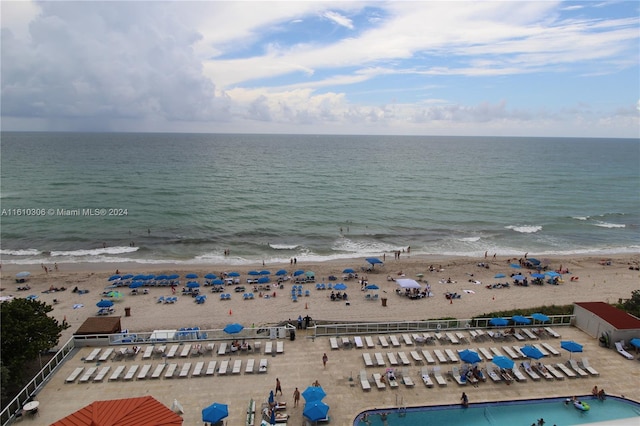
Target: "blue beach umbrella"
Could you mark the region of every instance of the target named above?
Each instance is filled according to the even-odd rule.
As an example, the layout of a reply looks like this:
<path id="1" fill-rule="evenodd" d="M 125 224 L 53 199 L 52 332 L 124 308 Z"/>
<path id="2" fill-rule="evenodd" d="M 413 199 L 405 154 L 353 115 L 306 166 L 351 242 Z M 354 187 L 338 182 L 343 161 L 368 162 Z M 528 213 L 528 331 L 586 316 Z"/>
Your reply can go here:
<path id="1" fill-rule="evenodd" d="M 121 275 L 117 274 L 115 275 L 113 275 L 109 277 L 108 281 L 112 281 L 119 280 L 122 278 Z"/>
<path id="2" fill-rule="evenodd" d="M 132 277 L 132 279 L 137 281 L 138 280 L 144 280 L 146 279 L 146 275 L 142 274 L 139 274 Z"/>
<path id="3" fill-rule="evenodd" d="M 323 399 L 326 395 L 326 393 L 322 387 L 309 386 L 306 390 L 301 393 L 306 402 L 319 401 Z"/>
<path id="4" fill-rule="evenodd" d="M 275 424 L 276 426 L 276 419 L 275 410 L 271 410 L 270 419 L 270 425 L 274 426 Z"/>
<path id="5" fill-rule="evenodd" d="M 177 274 L 170 274 L 172 275 L 168 275 L 167 278 L 169 280 L 174 280 L 179 278 L 179 275 Z"/>
<path id="6" fill-rule="evenodd" d="M 640 338 L 633 338 L 628 342 L 632 345 L 637 348 L 640 348 Z"/>
<path id="7" fill-rule="evenodd" d="M 248 272 L 248 275 L 253 276 L 257 276 L 261 274 L 259 272 L 255 270 L 252 270 Z"/>
<path id="8" fill-rule="evenodd" d="M 209 279 L 212 280 L 217 278 L 217 275 L 212 273 L 209 273 L 205 275 L 205 279 Z"/>
<path id="9" fill-rule="evenodd" d="M 279 270 L 274 274 L 278 276 L 283 276 L 287 274 L 287 271 L 285 269 L 281 269 Z"/>
<path id="10" fill-rule="evenodd" d="M 512 264 L 514 263 L 510 264 L 510 268 L 511 267 L 515 269 L 521 269 L 521 266 L 518 264 Z"/>
<path id="11" fill-rule="evenodd" d="M 261 277 L 256 281 L 260 284 L 269 283 L 270 281 L 269 277 L 268 276 L 265 276 Z"/>
<path id="12" fill-rule="evenodd" d="M 514 365 L 514 361 L 504 356 L 497 356 L 493 357 L 492 362 L 500 368 L 511 369 L 512 369 Z"/>
<path id="13" fill-rule="evenodd" d="M 199 276 L 195 273 L 189 273 L 185 275 L 185 278 L 190 279 L 197 279 L 198 277 Z"/>
<path id="14" fill-rule="evenodd" d="M 214 279 L 212 282 L 213 285 L 224 285 L 224 281 L 221 279 Z"/>
<path id="15" fill-rule="evenodd" d="M 143 286 L 143 282 L 139 281 L 133 281 L 129 286 L 129 288 L 133 289 L 138 288 Z"/>
<path id="16" fill-rule="evenodd" d="M 273 390 L 270 390 L 270 393 L 268 399 L 269 404 L 275 403 L 274 402 L 274 394 Z"/>
<path id="17" fill-rule="evenodd" d="M 305 274 L 306 276 L 310 278 L 315 277 L 315 273 L 312 271 L 307 271 Z"/>
<path id="18" fill-rule="evenodd" d="M 214 424 L 227 417 L 228 415 L 228 406 L 225 404 L 218 403 L 214 403 L 206 408 L 202 410 L 202 421 L 209 423 Z"/>
<path id="19" fill-rule="evenodd" d="M 460 358 L 463 362 L 471 364 L 477 363 L 481 361 L 481 359 L 479 355 L 474 351 L 467 349 L 465 349 L 459 353 Z"/>
<path id="20" fill-rule="evenodd" d="M 333 286 L 335 287 L 332 287 L 336 290 L 346 290 L 348 286 L 343 283 L 339 283 Z"/>
<path id="21" fill-rule="evenodd" d="M 155 278 L 155 275 L 154 274 L 150 274 L 145 276 L 145 280 L 151 280 Z"/>
<path id="22" fill-rule="evenodd" d="M 373 284 L 369 284 L 364 288 L 367 290 L 377 290 L 380 288 L 377 285 Z"/>
<path id="23" fill-rule="evenodd" d="M 228 334 L 236 334 L 242 331 L 244 327 L 243 325 L 236 323 L 229 323 L 231 324 L 227 324 L 224 328 L 223 331 Z"/>
<path id="24" fill-rule="evenodd" d="M 313 401 L 311 402 L 307 402 L 303 410 L 303 415 L 310 420 L 314 422 L 326 418 L 330 407 L 322 401 Z"/>
<path id="25" fill-rule="evenodd" d="M 508 324 L 508 320 L 498 317 L 494 317 L 489 320 L 489 324 L 493 326 L 502 327 L 500 326 L 505 326 Z"/>
<path id="26" fill-rule="evenodd" d="M 548 271 L 544 274 L 550 277 L 559 277 L 562 275 L 557 272 L 553 271 Z"/>
<path id="27" fill-rule="evenodd" d="M 103 300 L 105 299 L 101 300 L 96 304 L 97 307 L 104 308 L 112 307 L 114 304 L 114 302 L 110 300 Z"/>
<path id="28" fill-rule="evenodd" d="M 535 313 L 530 316 L 534 319 L 534 320 L 542 322 L 546 322 L 550 321 L 550 318 L 547 316 L 541 313 Z"/>
<path id="29" fill-rule="evenodd" d="M 133 274 L 126 274 L 122 276 L 122 279 L 126 280 L 129 279 L 133 278 Z"/>
<path id="30" fill-rule="evenodd" d="M 374 267 L 377 263 L 378 264 L 382 265 L 383 263 L 380 259 L 376 258 L 369 257 L 371 258 L 366 258 L 365 260 Z"/>
<path id="31" fill-rule="evenodd" d="M 235 271 L 232 272 L 228 273 L 227 275 L 230 277 L 239 277 L 240 275 L 241 274 Z"/>
<path id="32" fill-rule="evenodd" d="M 156 282 L 157 281 L 166 280 L 168 278 L 167 275 L 164 275 L 162 274 L 155 277 Z"/>
<path id="33" fill-rule="evenodd" d="M 524 280 L 524 276 L 519 274 L 512 277 L 512 278 L 517 281 L 521 281 Z"/>
<path id="34" fill-rule="evenodd" d="M 262 270 L 258 272 L 260 273 L 258 274 L 263 275 L 269 275 L 272 273 L 268 270 Z"/>
<path id="35" fill-rule="evenodd" d="M 529 319 L 523 316 L 519 315 L 516 315 L 512 317 L 513 322 L 516 324 L 530 324 L 532 321 Z"/>
<path id="36" fill-rule="evenodd" d="M 506 275 L 502 273 L 499 273 L 497 274 L 493 277 L 497 279 L 501 278 L 505 278 L 506 276 Z"/>
<path id="37" fill-rule="evenodd" d="M 571 353 L 570 354 L 570 358 L 571 358 L 573 352 L 582 352 L 582 345 L 579 344 L 573 341 L 561 341 L 561 348 L 566 350 Z"/>
<path id="38" fill-rule="evenodd" d="M 355 273 L 355 270 L 351 268 L 347 268 L 343 270 L 343 273 L 350 274 Z"/>
<path id="39" fill-rule="evenodd" d="M 200 286 L 199 282 L 191 281 L 186 284 L 187 289 L 188 288 L 191 289 L 195 288 L 199 288 Z"/>
<path id="40" fill-rule="evenodd" d="M 536 273 L 532 273 L 531 275 L 533 278 L 542 279 L 544 278 L 544 274 Z"/>
<path id="41" fill-rule="evenodd" d="M 535 347 L 529 345 L 525 345 L 525 346 L 521 348 L 521 351 L 525 356 L 529 358 L 536 359 L 536 360 L 541 358 L 545 356 L 544 355 L 540 350 Z"/>
<path id="42" fill-rule="evenodd" d="M 541 261 L 535 258 L 528 258 L 527 261 L 535 266 L 540 265 Z"/>
<path id="43" fill-rule="evenodd" d="M 302 270 L 296 270 L 293 275 L 296 276 L 298 276 L 304 274 L 304 271 Z"/>

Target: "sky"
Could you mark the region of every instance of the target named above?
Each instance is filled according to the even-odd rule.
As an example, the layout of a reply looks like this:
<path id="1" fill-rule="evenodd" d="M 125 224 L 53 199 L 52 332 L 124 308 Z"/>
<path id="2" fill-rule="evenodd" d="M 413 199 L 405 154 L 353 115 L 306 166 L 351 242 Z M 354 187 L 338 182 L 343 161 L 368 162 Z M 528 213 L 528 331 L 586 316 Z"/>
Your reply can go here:
<path id="1" fill-rule="evenodd" d="M 159 132 L 518 136 L 605 137 L 640 137 L 640 2 L 634 1 L 360 1 L 228 1 L 126 1 L 108 2 L 86 1 L 1 1 L 1 130 Z"/>

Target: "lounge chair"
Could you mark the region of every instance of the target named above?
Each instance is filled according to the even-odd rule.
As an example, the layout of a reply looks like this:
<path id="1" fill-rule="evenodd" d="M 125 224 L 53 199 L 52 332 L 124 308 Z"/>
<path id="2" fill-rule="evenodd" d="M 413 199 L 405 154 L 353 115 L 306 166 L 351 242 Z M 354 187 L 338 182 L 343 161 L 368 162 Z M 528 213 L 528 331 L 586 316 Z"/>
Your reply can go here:
<path id="1" fill-rule="evenodd" d="M 216 370 L 217 361 L 213 360 L 208 363 L 205 375 L 210 376 L 214 375 Z"/>
<path id="2" fill-rule="evenodd" d="M 483 347 L 479 347 L 481 348 L 478 348 L 478 353 L 482 354 L 482 355 L 486 360 L 491 361 L 493 358 L 493 356 L 491 352 L 487 349 Z"/>
<path id="3" fill-rule="evenodd" d="M 366 336 L 364 337 L 367 348 L 374 348 L 375 346 L 375 344 L 371 336 Z"/>
<path id="4" fill-rule="evenodd" d="M 376 361 L 376 365 L 379 366 L 385 366 L 385 363 L 382 353 L 377 352 L 373 354 Z"/>
<path id="5" fill-rule="evenodd" d="M 533 347 L 534 347 L 540 351 L 544 356 L 549 356 L 550 354 L 550 352 L 540 344 L 534 344 Z"/>
<path id="6" fill-rule="evenodd" d="M 176 354 L 179 347 L 179 345 L 172 345 L 172 346 L 167 354 L 167 358 L 174 358 Z"/>
<path id="7" fill-rule="evenodd" d="M 448 339 L 451 344 L 459 344 L 460 342 L 457 338 L 453 333 L 445 333 L 446 338 Z"/>
<path id="8" fill-rule="evenodd" d="M 626 358 L 630 360 L 634 359 L 633 355 L 632 355 L 624 349 L 623 342 L 624 341 L 619 341 L 621 342 L 615 342 L 615 346 L 618 353 Z"/>
<path id="9" fill-rule="evenodd" d="M 98 359 L 98 361 L 103 362 L 107 361 L 112 354 L 114 350 L 112 347 L 108 348 L 103 352 L 102 353 Z"/>
<path id="10" fill-rule="evenodd" d="M 556 367 L 565 375 L 570 378 L 577 378 L 577 376 L 575 372 L 570 369 L 565 365 L 562 363 L 558 363 L 554 366 Z"/>
<path id="11" fill-rule="evenodd" d="M 271 341 L 267 341 L 265 344 L 265 354 L 272 354 L 273 350 L 273 344 Z"/>
<path id="12" fill-rule="evenodd" d="M 361 337 L 360 336 L 356 336 L 352 339 L 354 339 L 354 343 L 356 348 L 359 349 L 365 348 Z"/>
<path id="13" fill-rule="evenodd" d="M 382 380 L 382 376 L 378 373 L 373 373 L 372 377 L 373 377 L 375 383 L 377 388 L 380 390 L 386 389 L 386 385 L 385 384 Z"/>
<path id="14" fill-rule="evenodd" d="M 491 347 L 490 349 L 493 355 L 496 356 L 504 356 L 499 350 L 499 349 L 495 347 Z"/>
<path id="15" fill-rule="evenodd" d="M 448 360 L 443 353 L 439 350 L 435 350 L 433 351 L 439 363 L 448 363 Z"/>
<path id="16" fill-rule="evenodd" d="M 360 381 L 362 389 L 365 391 L 369 391 L 371 388 L 369 381 L 366 374 L 365 370 L 361 370 L 359 374 Z"/>
<path id="17" fill-rule="evenodd" d="M 379 336 L 379 341 L 380 345 L 384 348 L 388 348 L 389 347 L 389 343 L 387 341 L 385 336 Z"/>
<path id="18" fill-rule="evenodd" d="M 254 367 L 255 361 L 253 358 L 249 358 L 251 359 L 248 359 L 245 367 L 245 373 L 248 374 L 252 374 L 254 371 Z"/>
<path id="19" fill-rule="evenodd" d="M 94 362 L 98 356 L 101 350 L 101 348 L 96 348 L 98 349 L 93 349 L 89 355 L 83 360 L 86 362 Z"/>
<path id="20" fill-rule="evenodd" d="M 225 355 L 227 352 L 227 343 L 225 342 L 221 342 L 218 349 L 217 354 L 220 355 Z"/>
<path id="21" fill-rule="evenodd" d="M 266 373 L 268 368 L 268 362 L 266 358 L 262 359 L 261 359 L 259 363 L 259 367 L 258 372 L 261 373 Z"/>
<path id="22" fill-rule="evenodd" d="M 536 364 L 531 365 L 532 370 L 534 371 L 540 376 L 546 379 L 547 380 L 554 380 L 555 378 L 550 372 L 549 370 L 544 367 L 545 366 L 540 363 Z"/>
<path id="23" fill-rule="evenodd" d="M 540 380 L 540 376 L 533 370 L 529 362 L 525 361 L 521 363 L 521 368 L 528 374 L 531 379 L 535 381 Z"/>
<path id="24" fill-rule="evenodd" d="M 391 366 L 397 366 L 398 364 L 398 362 L 396 358 L 394 353 L 390 352 L 388 352 L 387 355 L 387 357 Z"/>
<path id="25" fill-rule="evenodd" d="M 548 334 L 554 338 L 559 338 L 561 337 L 560 334 L 559 334 L 549 327 L 545 327 L 544 329 Z"/>
<path id="26" fill-rule="evenodd" d="M 584 370 L 585 370 L 590 374 L 594 376 L 599 376 L 599 372 L 592 367 L 590 366 L 588 358 L 584 357 L 586 358 L 582 358 L 581 365 Z"/>
<path id="27" fill-rule="evenodd" d="M 347 349 L 351 348 L 352 344 L 352 343 L 349 337 L 342 337 L 341 342 L 342 340 L 342 347 L 346 349 Z"/>
<path id="28" fill-rule="evenodd" d="M 531 340 L 537 340 L 538 338 L 538 336 L 534 334 L 531 330 L 527 328 L 524 328 L 520 330 Z"/>
<path id="29" fill-rule="evenodd" d="M 188 357 L 191 350 L 191 344 L 185 344 L 180 354 L 180 357 L 184 358 Z"/>
<path id="30" fill-rule="evenodd" d="M 177 368 L 177 363 L 172 363 L 167 366 L 164 376 L 166 380 L 174 377 L 175 372 Z"/>
<path id="31" fill-rule="evenodd" d="M 402 383 L 407 387 L 414 387 L 415 385 L 413 381 L 410 376 L 408 368 L 403 368 L 402 370 L 401 377 Z"/>
<path id="32" fill-rule="evenodd" d="M 467 383 L 466 376 L 462 375 L 459 370 L 457 366 L 453 366 L 451 371 L 450 372 L 450 376 L 460 385 L 466 385 Z"/>
<path id="33" fill-rule="evenodd" d="M 421 375 L 423 382 L 427 388 L 432 388 L 434 384 L 433 383 L 429 374 L 428 369 L 427 367 L 423 367 L 421 370 Z"/>
<path id="34" fill-rule="evenodd" d="M 564 380 L 565 376 L 560 372 L 551 364 L 547 364 L 543 366 L 545 367 L 545 369 L 554 377 L 558 380 Z"/>
<path id="35" fill-rule="evenodd" d="M 433 367 L 433 368 L 432 372 L 435 379 L 439 386 L 446 386 L 447 384 L 446 379 L 442 376 L 440 367 Z"/>
<path id="36" fill-rule="evenodd" d="M 405 352 L 401 351 L 399 352 L 398 353 L 398 358 L 400 358 L 400 363 L 401 361 L 402 365 L 407 366 L 411 364 L 411 363 Z"/>
<path id="37" fill-rule="evenodd" d="M 509 357 L 514 360 L 520 358 L 520 355 L 513 350 L 510 346 L 503 346 L 502 348 Z"/>
<path id="38" fill-rule="evenodd" d="M 549 344 L 545 342 L 544 342 L 540 344 L 542 345 L 541 346 L 554 356 L 560 356 L 560 352 L 554 348 Z"/>
<path id="39" fill-rule="evenodd" d="M 403 340 L 404 344 L 408 346 L 413 345 L 413 342 L 409 334 L 404 333 L 406 334 L 402 334 L 402 336 L 401 336 Z"/>
<path id="40" fill-rule="evenodd" d="M 84 383 L 88 382 L 93 374 L 97 371 L 97 367 L 92 367 L 88 369 L 87 369 L 83 375 L 79 380 L 79 383 Z"/>
<path id="41" fill-rule="evenodd" d="M 218 369 L 218 374 L 221 375 L 226 375 L 228 371 L 229 364 L 229 360 L 222 360 Z"/>
<path id="42" fill-rule="evenodd" d="M 493 366 L 492 365 L 488 365 L 487 364 L 486 369 L 487 374 L 493 382 L 498 382 L 502 381 L 501 375 L 497 373 Z"/>
<path id="43" fill-rule="evenodd" d="M 112 367 L 108 366 L 106 366 L 102 368 L 94 378 L 94 382 L 101 382 L 104 378 L 110 369 Z"/>
<path id="44" fill-rule="evenodd" d="M 445 349 L 445 353 L 450 361 L 453 363 L 455 363 L 459 362 L 459 360 L 452 349 Z"/>
<path id="45" fill-rule="evenodd" d="M 373 362 L 370 354 L 365 352 L 362 355 L 365 365 L 365 367 L 373 367 Z"/>
<path id="46" fill-rule="evenodd" d="M 418 352 L 414 350 L 415 351 L 410 351 L 411 358 L 413 359 L 416 364 L 422 364 L 424 360 L 423 359 Z"/>
<path id="47" fill-rule="evenodd" d="M 182 369 L 181 369 L 179 374 L 179 378 L 186 378 L 188 377 L 191 366 L 191 363 L 187 362 L 183 364 Z"/>
<path id="48" fill-rule="evenodd" d="M 526 382 L 527 380 L 526 376 L 517 368 L 517 365 L 516 368 L 510 370 L 511 373 L 515 378 L 518 382 Z"/>
<path id="49" fill-rule="evenodd" d="M 567 363 L 572 370 L 576 372 L 578 376 L 584 378 L 589 376 L 589 374 L 581 368 L 579 366 L 576 360 L 574 359 L 570 359 Z"/>
<path id="50" fill-rule="evenodd" d="M 233 364 L 232 370 L 232 374 L 240 374 L 241 372 L 241 368 L 242 360 L 238 359 L 236 359 Z"/>
<path id="51" fill-rule="evenodd" d="M 153 353 L 153 349 L 154 349 L 152 345 L 147 345 L 143 354 L 142 358 L 143 360 L 148 359 L 150 359 Z"/>
<path id="52" fill-rule="evenodd" d="M 284 342 L 282 341 L 277 341 L 276 344 L 276 353 L 279 354 L 283 354 L 284 352 Z"/>
<path id="53" fill-rule="evenodd" d="M 390 335 L 389 338 L 390 341 L 392 346 L 394 347 L 398 347 L 402 345 L 400 343 L 399 341 L 395 335 Z"/>
<path id="54" fill-rule="evenodd" d="M 149 364 L 145 364 L 140 370 L 140 371 L 137 376 L 138 381 L 139 380 L 143 380 L 146 379 L 149 372 L 152 366 Z"/>
<path id="55" fill-rule="evenodd" d="M 154 379 L 159 379 L 166 365 L 167 364 L 161 363 L 159 364 L 158 364 L 152 373 L 151 378 Z"/>
<path id="56" fill-rule="evenodd" d="M 385 373 L 385 375 L 387 382 L 392 389 L 400 387 L 399 386 L 394 368 L 393 369 L 388 369 Z"/>
<path id="57" fill-rule="evenodd" d="M 339 348 L 338 342 L 336 337 L 330 337 L 329 340 L 330 340 L 330 344 L 331 350 L 338 350 Z"/>
<path id="58" fill-rule="evenodd" d="M 125 375 L 124 378 L 125 381 L 133 380 L 134 377 L 139 367 L 138 365 L 133 365 L 131 366 L 130 366 Z"/>
<path id="59" fill-rule="evenodd" d="M 111 375 L 108 380 L 110 381 L 114 381 L 118 380 L 124 371 L 126 367 L 123 365 L 119 365 L 121 366 L 117 366 L 114 371 Z"/>
<path id="60" fill-rule="evenodd" d="M 421 352 L 425 359 L 428 364 L 435 364 L 435 360 L 431 354 L 428 350 L 422 350 Z"/>

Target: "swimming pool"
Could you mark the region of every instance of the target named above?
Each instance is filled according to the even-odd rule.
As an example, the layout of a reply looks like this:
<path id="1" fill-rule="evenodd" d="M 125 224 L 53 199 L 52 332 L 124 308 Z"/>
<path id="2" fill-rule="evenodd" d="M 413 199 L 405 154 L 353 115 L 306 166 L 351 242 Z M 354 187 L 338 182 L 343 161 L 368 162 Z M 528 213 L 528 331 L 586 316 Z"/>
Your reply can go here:
<path id="1" fill-rule="evenodd" d="M 360 413 L 354 421 L 354 426 L 377 425 L 400 426 L 433 425 L 461 426 L 512 425 L 528 426 L 537 423 L 538 419 L 543 418 L 546 426 L 556 425 L 560 426 L 579 425 L 625 419 L 630 419 L 629 424 L 640 425 L 640 403 L 610 395 L 605 401 L 601 401 L 590 396 L 579 396 L 580 400 L 589 404 L 590 410 L 585 412 L 577 410 L 571 404 L 565 405 L 566 397 L 528 400 L 508 401 L 472 404 L 467 408 L 461 408 L 459 404 L 405 408 L 401 409 L 371 410 Z M 379 415 L 386 412 L 386 421 Z M 364 414 L 368 415 L 367 423 L 363 419 Z M 619 425 L 628 423 L 620 420 Z"/>

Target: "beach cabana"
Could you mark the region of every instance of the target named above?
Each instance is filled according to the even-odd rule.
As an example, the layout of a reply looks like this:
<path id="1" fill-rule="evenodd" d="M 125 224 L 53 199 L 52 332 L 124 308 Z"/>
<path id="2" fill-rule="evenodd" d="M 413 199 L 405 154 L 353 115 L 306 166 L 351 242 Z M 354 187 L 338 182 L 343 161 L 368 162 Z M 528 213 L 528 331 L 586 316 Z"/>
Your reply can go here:
<path id="1" fill-rule="evenodd" d="M 118 426 L 127 426 L 131 425 L 142 426 L 159 426 L 182 425 L 183 421 L 182 417 L 175 413 L 151 396 L 102 401 L 96 401 L 73 413 L 51 424 L 51 426 L 103 425 Z"/>
<path id="2" fill-rule="evenodd" d="M 396 284 L 400 287 L 406 289 L 412 289 L 416 288 L 417 289 L 421 289 L 421 285 L 416 281 L 412 279 L 396 279 Z"/>

